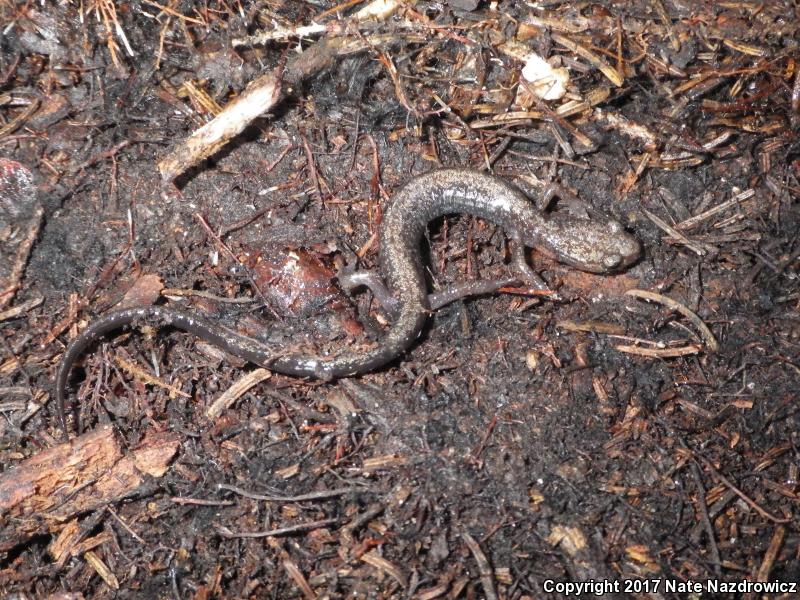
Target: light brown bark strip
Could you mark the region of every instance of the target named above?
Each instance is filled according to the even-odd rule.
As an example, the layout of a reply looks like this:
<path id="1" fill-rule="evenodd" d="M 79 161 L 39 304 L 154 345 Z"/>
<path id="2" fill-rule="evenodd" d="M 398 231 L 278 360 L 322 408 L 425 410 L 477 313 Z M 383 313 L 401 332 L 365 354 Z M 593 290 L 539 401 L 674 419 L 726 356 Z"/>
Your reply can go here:
<path id="1" fill-rule="evenodd" d="M 54 532 L 60 529 L 65 521 L 81 513 L 93 510 L 141 491 L 147 476 L 160 477 L 165 473 L 180 444 L 180 437 L 174 433 L 158 433 L 148 436 L 139 447 L 129 454 L 124 454 L 111 426 L 106 426 L 38 453 L 0 476 L 0 551 L 6 551 L 35 535 Z"/>

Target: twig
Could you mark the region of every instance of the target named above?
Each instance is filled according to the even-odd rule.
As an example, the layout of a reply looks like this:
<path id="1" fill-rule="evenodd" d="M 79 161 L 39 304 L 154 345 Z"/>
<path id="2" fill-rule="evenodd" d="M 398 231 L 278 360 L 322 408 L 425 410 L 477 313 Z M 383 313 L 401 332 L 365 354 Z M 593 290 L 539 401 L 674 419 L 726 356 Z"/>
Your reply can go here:
<path id="1" fill-rule="evenodd" d="M 690 229 L 695 226 L 713 216 L 727 209 L 738 205 L 751 198 L 755 195 L 755 191 L 751 188 L 743 191 L 732 198 L 698 215 L 691 217 L 676 225 L 675 229 L 684 230 Z"/>
<path id="2" fill-rule="evenodd" d="M 151 375 L 135 364 L 116 356 L 115 361 L 118 366 L 132 375 L 143 381 L 144 383 L 154 385 L 168 391 L 171 396 L 177 395 L 186 398 L 191 398 L 191 395 L 182 391 L 174 386 L 170 385 Z"/>
<path id="3" fill-rule="evenodd" d="M 707 250 L 698 244 L 690 240 L 685 236 L 660 218 L 646 209 L 642 209 L 645 215 L 657 226 L 673 238 L 677 240 L 700 256 L 704 256 L 707 254 Z"/>
<path id="4" fill-rule="evenodd" d="M 217 488 L 221 490 L 227 490 L 237 494 L 254 500 L 276 502 L 300 502 L 321 500 L 351 494 L 372 491 L 368 488 L 349 487 L 347 488 L 337 488 L 329 490 L 322 490 L 294 496 L 261 495 L 250 492 L 238 487 L 226 484 L 217 484 Z"/>
<path id="5" fill-rule="evenodd" d="M 188 22 L 205 27 L 209 26 L 205 21 L 184 15 L 169 7 L 157 3 L 151 0 L 144 0 L 144 4 L 146 4 L 157 8 L 161 11 Z"/>
<path id="6" fill-rule="evenodd" d="M 603 59 L 587 48 L 579 44 L 560 34 L 552 33 L 552 39 L 559 44 L 590 62 L 594 66 L 603 73 L 603 75 L 617 87 L 623 86 L 624 80 L 624 76 L 614 68 L 607 64 Z"/>
<path id="7" fill-rule="evenodd" d="M 392 563 L 379 555 L 375 551 L 371 551 L 364 554 L 360 557 L 360 560 L 377 568 L 387 573 L 393 578 L 404 588 L 408 587 L 407 579 L 398 566 Z"/>
<path id="8" fill-rule="evenodd" d="M 774 516 L 758 505 L 755 501 L 750 498 L 722 474 L 704 457 L 692 451 L 692 455 L 703 463 L 706 468 L 713 473 L 715 477 L 719 479 L 722 483 L 734 492 L 746 503 L 763 517 L 776 523 L 783 524 L 792 522 L 793 519 L 789 518 L 782 519 Z"/>
<path id="9" fill-rule="evenodd" d="M 184 505 L 211 506 L 232 506 L 236 503 L 232 501 L 227 501 L 203 499 L 186 497 L 173 497 L 169 500 L 174 503 Z"/>
<path id="10" fill-rule="evenodd" d="M 200 297 L 212 300 L 215 302 L 231 304 L 249 304 L 255 302 L 255 298 L 246 296 L 244 297 L 233 297 L 233 298 L 216 295 L 203 290 L 198 290 L 178 288 L 163 288 L 160 293 L 165 297 Z"/>
<path id="11" fill-rule="evenodd" d="M 114 157 L 118 152 L 131 144 L 134 140 L 125 140 L 106 150 L 98 153 L 89 158 L 88 160 L 76 166 L 70 167 L 69 172 L 75 173 L 102 160 Z"/>
<path id="12" fill-rule="evenodd" d="M 246 374 L 235 382 L 229 387 L 212 403 L 206 411 L 207 418 L 211 420 L 215 420 L 239 398 L 253 387 L 258 384 L 270 378 L 272 375 L 270 371 L 264 368 L 258 368 Z"/>
<path id="13" fill-rule="evenodd" d="M 697 490 L 698 504 L 701 516 L 702 523 L 706 530 L 708 541 L 711 551 L 711 556 L 713 563 L 716 576 L 721 576 L 720 564 L 721 566 L 721 559 L 715 537 L 715 532 L 708 513 L 708 508 L 706 502 L 706 491 L 703 485 L 701 475 L 696 463 L 690 460 L 690 470 Z"/>
<path id="14" fill-rule="evenodd" d="M 311 179 L 317 193 L 319 200 L 323 202 L 323 196 L 315 161 L 312 151 L 305 135 L 301 135 L 302 143 L 306 157 L 307 162 L 308 174 Z"/>
<path id="15" fill-rule="evenodd" d="M 330 518 L 301 524 L 293 526 L 257 532 L 234 532 L 224 526 L 217 526 L 217 532 L 223 537 L 228 539 L 243 538 L 258 538 L 282 536 L 321 528 L 339 522 L 340 518 Z"/>
<path id="16" fill-rule="evenodd" d="M 219 115 L 195 132 L 183 143 L 174 148 L 171 154 L 158 163 L 158 168 L 164 181 L 171 181 L 187 169 L 212 155 L 220 149 L 230 140 L 240 133 L 256 118 L 271 108 L 281 96 L 281 84 L 275 73 L 268 73 L 251 82 L 243 93 L 225 107 Z"/>
<path id="17" fill-rule="evenodd" d="M 287 558 L 284 559 L 282 564 L 289 575 L 295 582 L 302 591 L 306 600 L 316 600 L 318 596 L 317 595 L 310 586 L 307 580 L 295 562 L 290 559 L 287 553 Z"/>
<path id="18" fill-rule="evenodd" d="M 321 40 L 286 65 L 286 87 L 277 73 L 266 74 L 251 82 L 243 93 L 227 105 L 217 117 L 197 130 L 183 142 L 175 146 L 166 157 L 157 164 L 164 182 L 172 181 L 184 172 L 214 154 L 240 133 L 254 120 L 269 110 L 287 93 L 309 75 L 325 68 L 338 56 L 362 51 L 367 48 L 395 43 L 398 39 L 396 34 L 376 34 L 356 39 L 338 37 Z M 405 37 L 406 41 L 420 43 L 426 41 L 421 35 L 410 34 Z"/>
<path id="19" fill-rule="evenodd" d="M 472 454 L 472 458 L 476 460 L 478 459 L 485 448 L 487 443 L 495 428 L 497 423 L 497 415 L 495 414 L 489 424 L 485 433 L 477 447 L 473 449 Z"/>
<path id="20" fill-rule="evenodd" d="M 688 344 L 690 345 L 672 348 L 643 348 L 638 346 L 624 345 L 613 346 L 615 350 L 626 353 L 654 358 L 671 358 L 690 355 L 699 353 L 703 347 L 699 344 Z"/>
<path id="21" fill-rule="evenodd" d="M 479 545 L 467 531 L 463 531 L 461 535 L 476 561 L 480 575 L 481 582 L 485 596 L 487 600 L 497 600 L 498 597 L 495 589 L 492 569 L 485 555 Z"/>
<path id="22" fill-rule="evenodd" d="M 786 527 L 783 525 L 779 525 L 774 532 L 761 564 L 755 577 L 756 581 L 764 582 L 769 581 L 769 575 L 779 551 L 783 544 L 784 537 L 786 532 Z"/>
<path id="23" fill-rule="evenodd" d="M 346 31 L 361 22 L 369 20 L 383 21 L 397 11 L 403 3 L 399 0 L 374 0 L 347 19 L 336 19 L 324 24 L 313 22 L 309 24 L 296 27 L 283 27 L 273 20 L 274 29 L 243 38 L 236 38 L 232 40 L 232 47 L 260 45 L 271 41 L 295 38 L 302 38 L 324 33 L 335 35 L 341 35 Z M 346 2 L 318 15 L 316 19 L 321 19 L 336 11 L 356 3 L 357 2 Z M 416 0 L 412 0 L 409 4 L 413 5 Z"/>
<path id="24" fill-rule="evenodd" d="M 0 138 L 1 138 L 12 133 L 17 129 L 35 113 L 38 108 L 40 103 L 38 99 L 34 98 L 30 102 L 28 106 L 18 115 L 0 128 Z"/>
<path id="25" fill-rule="evenodd" d="M 30 310 L 42 304 L 43 300 L 43 297 L 38 297 L 26 301 L 9 309 L 0 312 L 0 322 L 11 319 L 16 318 Z"/>
<path id="26" fill-rule="evenodd" d="M 682 314 L 693 323 L 704 340 L 709 351 L 716 352 L 719 350 L 719 345 L 711 331 L 700 318 L 692 311 L 682 304 L 668 297 L 653 292 L 649 292 L 644 290 L 633 289 L 627 291 L 626 295 L 656 302 L 664 305 Z"/>

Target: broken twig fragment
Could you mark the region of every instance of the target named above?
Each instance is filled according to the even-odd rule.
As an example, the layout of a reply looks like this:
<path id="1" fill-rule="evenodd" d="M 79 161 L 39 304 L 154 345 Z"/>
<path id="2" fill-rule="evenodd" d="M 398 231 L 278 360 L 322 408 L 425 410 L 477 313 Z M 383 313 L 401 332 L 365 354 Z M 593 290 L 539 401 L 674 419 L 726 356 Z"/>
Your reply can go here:
<path id="1" fill-rule="evenodd" d="M 554 33 L 552 37 L 554 41 L 588 61 L 596 68 L 612 83 L 617 87 L 623 86 L 624 78 L 622 74 L 617 71 L 617 69 L 609 65 L 599 56 L 589 49 L 563 35 Z"/>
<path id="2" fill-rule="evenodd" d="M 713 334 L 708 327 L 699 316 L 684 305 L 666 296 L 644 290 L 633 289 L 627 291 L 626 295 L 632 296 L 641 299 L 656 302 L 680 313 L 688 319 L 694 324 L 705 343 L 706 349 L 710 352 L 717 352 L 719 349 L 719 345 Z M 690 352 L 687 350 L 697 344 L 691 344 L 685 348 L 684 354 L 689 354 L 698 351 L 699 349 Z M 669 350 L 673 353 L 680 349 L 674 348 Z M 682 354 L 669 354 L 673 356 Z M 665 356 L 662 352 L 660 355 Z"/>
<path id="3" fill-rule="evenodd" d="M 276 104 L 281 95 L 281 84 L 275 73 L 268 73 L 251 82 L 240 96 L 231 102 L 211 121 L 196 131 L 184 142 L 175 147 L 169 155 L 158 163 L 158 168 L 164 181 L 171 181 L 189 168 L 214 154 L 233 138 L 244 130 L 254 119 L 263 114 Z"/>

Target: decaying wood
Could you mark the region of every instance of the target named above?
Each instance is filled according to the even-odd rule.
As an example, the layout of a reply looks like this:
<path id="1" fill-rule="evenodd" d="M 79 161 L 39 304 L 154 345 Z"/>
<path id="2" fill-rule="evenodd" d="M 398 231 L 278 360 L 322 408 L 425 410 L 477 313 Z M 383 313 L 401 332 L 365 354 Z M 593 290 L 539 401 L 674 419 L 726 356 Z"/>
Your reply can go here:
<path id="1" fill-rule="evenodd" d="M 63 527 L 64 522 L 84 512 L 91 511 L 144 490 L 147 477 L 162 477 L 180 445 L 180 437 L 173 433 L 159 433 L 148 436 L 138 448 L 129 453 L 124 453 L 112 427 L 106 426 L 67 442 L 38 453 L 0 476 L 0 551 L 6 551 L 35 535 L 55 532 Z"/>

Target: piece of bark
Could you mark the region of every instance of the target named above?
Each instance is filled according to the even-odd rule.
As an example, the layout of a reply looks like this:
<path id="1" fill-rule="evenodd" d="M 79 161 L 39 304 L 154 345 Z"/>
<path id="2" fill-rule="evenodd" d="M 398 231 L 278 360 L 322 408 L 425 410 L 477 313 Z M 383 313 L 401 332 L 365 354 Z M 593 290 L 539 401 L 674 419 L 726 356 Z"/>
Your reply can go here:
<path id="1" fill-rule="evenodd" d="M 35 535 L 55 532 L 62 528 L 65 521 L 81 513 L 97 509 L 110 503 L 146 490 L 147 476 L 160 477 L 165 473 L 180 444 L 180 437 L 174 433 L 156 433 L 145 438 L 140 446 L 127 455 L 123 453 L 112 427 L 106 426 L 41 452 L 0 476 L 0 551 L 6 551 Z"/>

